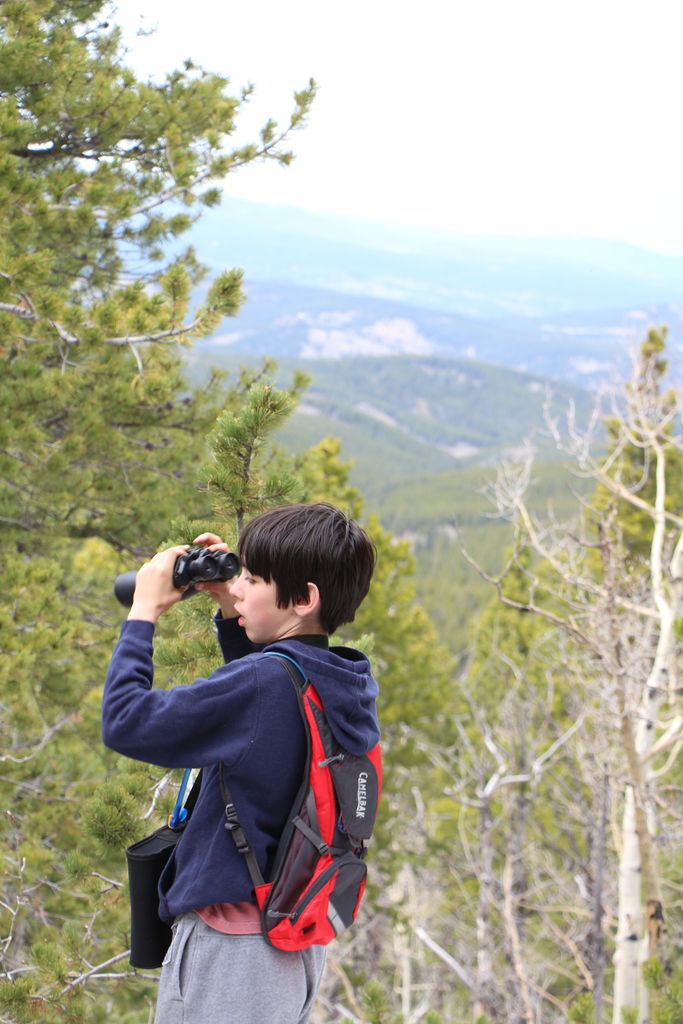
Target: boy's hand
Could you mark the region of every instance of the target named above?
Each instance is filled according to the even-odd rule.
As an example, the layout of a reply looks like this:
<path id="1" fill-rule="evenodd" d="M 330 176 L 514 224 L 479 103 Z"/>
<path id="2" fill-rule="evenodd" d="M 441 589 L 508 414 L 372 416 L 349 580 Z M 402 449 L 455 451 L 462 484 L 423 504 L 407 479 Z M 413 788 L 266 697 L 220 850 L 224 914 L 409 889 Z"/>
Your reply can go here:
<path id="1" fill-rule="evenodd" d="M 156 623 L 160 615 L 181 599 L 182 595 L 187 588 L 178 589 L 173 584 L 173 570 L 177 557 L 188 550 L 188 545 L 173 547 L 158 553 L 148 562 L 141 567 L 136 576 L 133 600 L 128 619 L 139 619 Z"/>
<path id="2" fill-rule="evenodd" d="M 195 583 L 195 589 L 205 591 L 219 604 L 222 618 L 236 618 L 237 614 L 234 609 L 234 602 L 229 590 L 231 583 L 238 577 L 234 577 L 229 581 L 207 581 Z M 203 533 L 194 539 L 193 544 L 205 545 L 209 550 L 229 552 L 230 548 L 223 542 L 219 536 L 212 533 Z"/>

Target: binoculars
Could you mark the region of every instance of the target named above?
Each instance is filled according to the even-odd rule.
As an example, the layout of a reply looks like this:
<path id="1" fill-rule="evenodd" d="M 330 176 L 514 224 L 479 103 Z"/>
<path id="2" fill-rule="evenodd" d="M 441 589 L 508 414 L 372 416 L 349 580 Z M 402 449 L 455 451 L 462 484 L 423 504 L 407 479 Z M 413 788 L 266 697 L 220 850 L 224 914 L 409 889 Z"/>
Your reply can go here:
<path id="1" fill-rule="evenodd" d="M 240 573 L 240 559 L 232 552 L 211 551 L 202 547 L 193 547 L 176 559 L 173 571 L 173 585 L 178 588 L 189 586 L 183 595 L 184 599 L 196 593 L 193 584 L 208 581 L 227 581 Z M 120 603 L 127 607 L 132 607 L 137 571 L 129 571 L 119 575 L 115 580 L 114 593 Z"/>

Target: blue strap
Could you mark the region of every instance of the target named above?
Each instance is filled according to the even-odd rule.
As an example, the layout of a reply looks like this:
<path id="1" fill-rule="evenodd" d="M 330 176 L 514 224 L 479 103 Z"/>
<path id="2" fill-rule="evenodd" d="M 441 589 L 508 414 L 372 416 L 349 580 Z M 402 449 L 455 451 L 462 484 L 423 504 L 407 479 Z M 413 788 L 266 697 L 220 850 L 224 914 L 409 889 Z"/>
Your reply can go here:
<path id="1" fill-rule="evenodd" d="M 187 811 L 183 806 L 184 798 L 186 789 L 192 770 L 193 769 L 186 769 L 181 782 L 173 810 L 169 818 L 169 826 L 174 829 L 187 818 Z"/>
<path id="2" fill-rule="evenodd" d="M 292 657 L 280 651 L 263 651 L 262 654 L 279 658 L 280 659 L 285 659 L 295 666 L 301 675 L 304 682 L 308 682 L 308 678 L 304 670 L 298 662 Z"/>

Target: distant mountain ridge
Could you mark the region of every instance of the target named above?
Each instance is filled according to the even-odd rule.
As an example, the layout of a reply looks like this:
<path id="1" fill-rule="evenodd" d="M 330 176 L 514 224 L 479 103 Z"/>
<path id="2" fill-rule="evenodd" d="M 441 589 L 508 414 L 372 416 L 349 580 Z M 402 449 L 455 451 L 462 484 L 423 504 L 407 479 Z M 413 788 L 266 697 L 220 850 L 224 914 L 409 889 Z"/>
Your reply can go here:
<path id="1" fill-rule="evenodd" d="M 210 363 L 230 368 L 267 356 L 275 358 L 286 376 L 297 365 L 311 375 L 312 385 L 283 437 L 296 450 L 330 433 L 342 438 L 345 455 L 355 461 L 355 481 L 376 494 L 381 480 L 419 473 L 442 473 L 457 465 L 488 464 L 542 429 L 545 382 L 585 410 L 591 401 L 586 389 L 611 376 L 627 376 L 630 353 L 653 324 L 670 323 L 670 352 L 683 349 L 679 298 L 683 284 L 683 259 L 664 257 L 620 243 L 575 239 L 513 239 L 398 230 L 230 199 L 193 229 L 198 256 L 214 268 L 243 266 L 247 300 L 236 317 L 224 320 L 211 337 L 197 342 L 187 357 L 196 379 Z M 514 308 L 530 309 L 534 315 L 512 315 Z M 396 295 L 382 296 L 390 280 Z"/>
<path id="2" fill-rule="evenodd" d="M 229 199 L 194 226 L 191 239 L 201 259 L 215 270 L 235 265 L 244 268 L 248 299 L 236 318 L 225 320 L 205 346 L 230 346 L 237 352 L 261 353 L 281 358 L 357 358 L 362 356 L 423 355 L 466 357 L 590 386 L 607 374 L 627 372 L 629 354 L 651 325 L 669 324 L 671 352 L 683 352 L 683 258 L 659 255 L 624 243 L 590 239 L 514 238 L 420 231 L 359 223 L 282 207 Z"/>
<path id="3" fill-rule="evenodd" d="M 331 359 L 407 355 L 467 358 L 589 386 L 613 372 L 627 373 L 629 352 L 640 342 L 651 324 L 673 323 L 670 341 L 672 348 L 683 347 L 683 333 L 679 326 L 679 311 L 673 307 L 654 307 L 619 311 L 602 310 L 535 320 L 520 318 L 493 320 L 479 319 L 366 296 L 357 296 L 280 281 L 246 280 L 247 299 L 237 317 L 225 320 L 211 338 L 195 343 L 201 358 L 214 359 L 219 348 L 236 354 L 267 355 L 274 358 Z"/>
<path id="4" fill-rule="evenodd" d="M 679 296 L 683 300 L 683 258 L 662 256 L 624 244 L 597 240 L 476 237 L 369 225 L 285 208 L 228 199 L 192 229 L 199 258 L 217 268 L 243 266 L 247 300 L 236 317 L 224 320 L 211 337 L 197 342 L 187 357 L 196 380 L 210 363 L 230 368 L 267 356 L 275 358 L 285 374 L 301 365 L 313 382 L 285 435 L 290 446 L 297 449 L 330 433 L 342 437 L 345 455 L 354 459 L 356 481 L 377 492 L 377 481 L 422 472 L 442 473 L 455 465 L 488 464 L 543 428 L 542 402 L 547 383 L 585 410 L 591 401 L 586 389 L 610 376 L 627 376 L 630 351 L 642 340 L 651 324 L 670 323 L 670 355 L 683 350 Z"/>
<path id="5" fill-rule="evenodd" d="M 221 206 L 212 210 L 192 229 L 192 239 L 202 259 L 215 267 L 242 266 L 249 280 L 270 280 L 405 303 L 478 318 L 559 316 L 581 310 L 626 309 L 683 302 L 683 257 L 658 254 L 626 243 L 584 238 L 527 238 L 461 234 L 453 232 L 392 227 L 326 216 L 292 208 L 225 198 Z"/>

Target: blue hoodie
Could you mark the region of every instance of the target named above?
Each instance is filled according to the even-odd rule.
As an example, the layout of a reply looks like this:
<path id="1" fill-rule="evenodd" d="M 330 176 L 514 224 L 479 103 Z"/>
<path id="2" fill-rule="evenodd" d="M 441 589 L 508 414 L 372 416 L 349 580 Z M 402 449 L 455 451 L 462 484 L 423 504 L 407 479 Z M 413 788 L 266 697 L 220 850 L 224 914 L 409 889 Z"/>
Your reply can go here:
<path id="1" fill-rule="evenodd" d="M 125 620 L 107 672 L 103 698 L 102 733 L 105 745 L 131 758 L 170 768 L 203 767 L 201 792 L 189 822 L 163 874 L 160 889 L 160 916 L 169 923 L 179 914 L 216 903 L 252 900 L 253 888 L 246 865 L 225 828 L 225 817 L 218 779 L 218 760 L 224 762 L 231 795 L 262 872 L 267 877 L 281 832 L 302 778 L 306 740 L 296 695 L 286 669 L 279 661 L 260 652 L 267 648 L 251 644 L 236 619 L 217 619 L 218 637 L 225 661 L 210 677 L 166 690 L 153 689 L 153 624 L 140 620 Z M 365 655 L 346 647 L 326 648 L 304 640 L 290 638 L 271 645 L 297 659 L 319 693 L 332 732 L 340 745 L 353 754 L 365 753 L 378 742 L 379 730 L 375 706 L 378 688 Z"/>

